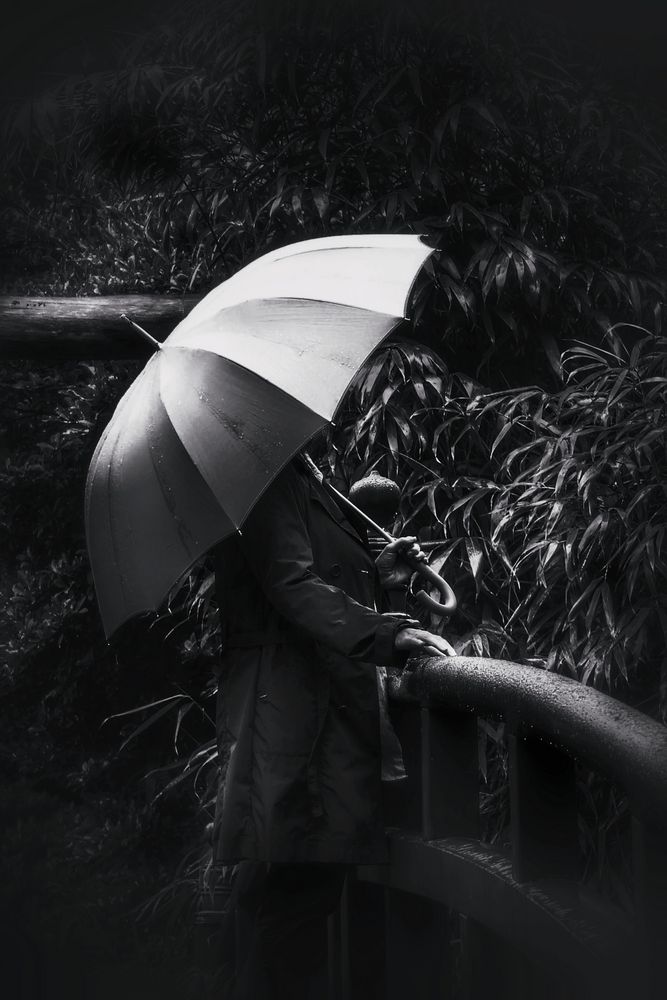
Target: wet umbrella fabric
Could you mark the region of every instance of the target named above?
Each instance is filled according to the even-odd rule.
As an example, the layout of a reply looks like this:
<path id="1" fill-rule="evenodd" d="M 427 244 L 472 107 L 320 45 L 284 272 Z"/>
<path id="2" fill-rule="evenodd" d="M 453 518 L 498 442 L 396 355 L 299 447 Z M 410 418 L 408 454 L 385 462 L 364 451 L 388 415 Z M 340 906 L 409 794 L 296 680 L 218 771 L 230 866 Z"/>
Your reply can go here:
<path id="1" fill-rule="evenodd" d="M 362 363 L 403 318 L 414 278 L 432 250 L 417 237 L 391 235 L 319 239 L 295 244 L 260 258 L 207 295 L 167 338 L 121 400 L 98 445 L 90 465 L 86 489 L 86 524 L 88 547 L 102 619 L 107 637 L 137 613 L 157 610 L 175 583 L 208 549 L 239 528 L 261 493 L 290 458 L 330 421 L 342 395 Z"/>

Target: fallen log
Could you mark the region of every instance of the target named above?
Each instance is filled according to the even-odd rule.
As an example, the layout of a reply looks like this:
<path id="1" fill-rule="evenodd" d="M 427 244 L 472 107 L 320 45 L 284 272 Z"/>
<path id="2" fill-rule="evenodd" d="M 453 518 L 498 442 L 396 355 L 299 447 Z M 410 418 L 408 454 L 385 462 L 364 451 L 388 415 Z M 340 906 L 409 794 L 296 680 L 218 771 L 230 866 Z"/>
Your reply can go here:
<path id="1" fill-rule="evenodd" d="M 197 295 L 178 296 L 174 295 L 138 294 L 132 295 L 78 297 L 49 297 L 10 295 L 0 296 L 0 359 L 64 360 L 84 360 L 144 358 L 150 355 L 151 346 L 122 319 L 123 312 L 159 340 L 163 340 L 203 296 Z"/>

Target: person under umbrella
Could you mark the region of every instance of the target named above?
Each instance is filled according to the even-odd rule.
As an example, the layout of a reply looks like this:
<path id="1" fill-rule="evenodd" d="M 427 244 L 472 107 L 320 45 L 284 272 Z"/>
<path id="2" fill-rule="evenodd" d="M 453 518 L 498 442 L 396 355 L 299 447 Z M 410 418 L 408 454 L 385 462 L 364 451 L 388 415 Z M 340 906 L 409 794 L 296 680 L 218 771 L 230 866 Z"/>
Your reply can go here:
<path id="1" fill-rule="evenodd" d="M 415 233 L 323 237 L 270 251 L 209 292 L 163 343 L 130 321 L 152 345 L 154 354 L 120 401 L 95 450 L 87 476 L 85 504 L 86 538 L 101 617 L 108 639 L 136 615 L 158 612 L 169 592 L 198 559 L 218 545 L 221 604 L 227 622 L 221 679 L 220 728 L 231 740 L 230 764 L 216 824 L 217 857 L 270 865 L 258 919 L 260 955 L 284 995 L 297 996 L 284 974 L 286 957 L 295 953 L 274 933 L 284 909 L 277 884 L 295 878 L 320 887 L 310 904 L 301 892 L 301 923 L 335 905 L 344 866 L 386 857 L 380 804 L 381 742 L 376 664 L 402 663 L 410 649 L 452 652 L 445 641 L 422 631 L 413 619 L 385 611 L 375 564 L 364 544 L 364 528 L 340 510 L 335 494 L 293 459 L 335 416 L 343 393 L 365 360 L 405 319 L 414 282 L 434 251 Z M 412 542 L 393 540 L 379 561 L 381 575 L 393 574 L 399 552 L 409 556 Z M 293 943 L 299 927 L 294 899 L 290 904 Z M 430 579 L 444 597 L 445 584 L 430 570 Z M 299 990 L 308 979 L 304 965 Z"/>
<path id="2" fill-rule="evenodd" d="M 339 507 L 332 490 L 312 474 L 311 463 L 301 455 L 290 462 L 265 491 L 237 536 L 223 543 L 215 553 L 216 579 L 223 625 L 223 653 L 219 674 L 218 727 L 221 755 L 229 749 L 229 762 L 221 786 L 213 833 L 215 861 L 229 866 L 243 862 L 236 894 L 238 904 L 254 910 L 254 942 L 233 997 L 288 998 L 317 997 L 317 976 L 325 962 L 326 918 L 337 905 L 349 866 L 380 863 L 388 860 L 381 804 L 383 779 L 402 775 L 395 735 L 379 703 L 376 665 L 403 666 L 410 652 L 455 653 L 449 643 L 404 614 L 388 612 L 382 590 L 407 581 L 411 571 L 401 554 L 421 555 L 414 537 L 389 542 L 375 562 L 368 548 L 364 523 Z"/>

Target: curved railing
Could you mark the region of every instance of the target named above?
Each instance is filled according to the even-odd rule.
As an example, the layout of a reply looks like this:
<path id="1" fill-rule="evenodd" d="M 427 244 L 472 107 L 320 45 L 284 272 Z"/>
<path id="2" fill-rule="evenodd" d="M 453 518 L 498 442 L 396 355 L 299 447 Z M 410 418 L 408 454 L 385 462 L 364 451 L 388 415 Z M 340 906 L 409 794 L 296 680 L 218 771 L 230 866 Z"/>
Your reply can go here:
<path id="1" fill-rule="evenodd" d="M 397 677 L 391 691 L 393 699 L 432 707 L 504 718 L 510 725 L 535 734 L 604 775 L 624 790 L 633 804 L 635 813 L 647 822 L 667 828 L 667 729 L 643 713 L 575 680 L 532 667 L 501 660 L 471 657 L 428 659 Z"/>
<path id="2" fill-rule="evenodd" d="M 340 917 L 331 925 L 331 997 L 426 1000 L 500 998 L 535 1000 L 606 997 L 661 998 L 667 995 L 661 955 L 667 940 L 667 729 L 636 710 L 579 683 L 533 667 L 484 658 L 455 657 L 414 660 L 389 688 L 410 778 L 390 788 L 390 865 L 360 869 L 348 886 Z M 603 776 L 626 793 L 632 813 L 635 908 L 631 915 L 596 897 L 583 882 L 579 847 L 575 768 L 579 763 Z M 509 736 L 510 850 L 485 844 L 479 839 L 478 717 L 504 719 Z"/>

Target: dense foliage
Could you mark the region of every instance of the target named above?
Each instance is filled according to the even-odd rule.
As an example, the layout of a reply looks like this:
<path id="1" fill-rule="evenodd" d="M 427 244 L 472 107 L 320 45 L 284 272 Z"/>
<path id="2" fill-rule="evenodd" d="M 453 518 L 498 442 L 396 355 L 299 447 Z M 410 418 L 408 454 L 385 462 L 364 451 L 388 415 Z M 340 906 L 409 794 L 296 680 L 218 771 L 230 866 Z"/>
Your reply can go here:
<path id="1" fill-rule="evenodd" d="M 545 359 L 558 370 L 558 343 L 567 337 L 593 337 L 613 319 L 658 324 L 664 289 L 664 162 L 647 129 L 634 112 L 595 80 L 595 68 L 558 62 L 557 46 L 547 35 L 511 33 L 492 7 L 440 11 L 435 4 L 388 5 L 380 22 L 373 5 L 226 3 L 183 5 L 163 26 L 123 50 L 117 70 L 67 80 L 7 119 L 10 268 L 23 267 L 22 280 L 65 293 L 144 290 L 179 291 L 209 287 L 272 246 L 322 233 L 409 230 L 427 233 L 442 251 L 420 309 L 425 339 L 443 346 L 456 367 L 482 367 L 486 385 L 542 377 Z"/>
<path id="2" fill-rule="evenodd" d="M 540 659 L 546 667 L 629 698 L 632 682 L 653 688 L 655 711 L 664 642 L 667 638 L 665 537 L 667 470 L 665 431 L 667 416 L 667 368 L 665 339 L 636 332 L 633 345 L 612 334 L 607 349 L 578 344 L 564 355 L 565 387 L 551 392 L 536 386 L 490 393 L 468 376 L 448 374 L 427 355 L 398 345 L 369 363 L 349 398 L 343 420 L 332 436 L 331 465 L 340 476 L 374 467 L 401 480 L 405 526 L 429 540 L 441 539 L 434 560 L 467 591 L 466 616 L 472 631 L 466 649 L 480 653 Z"/>

